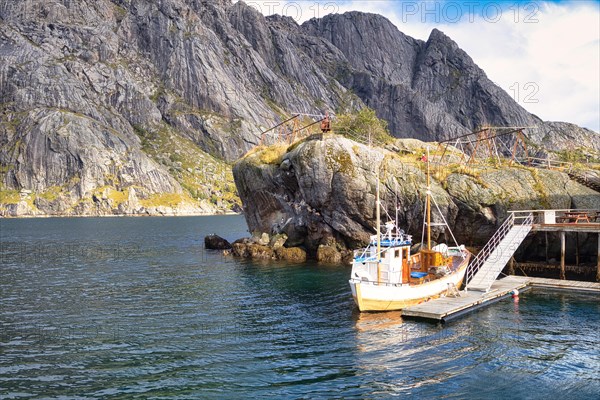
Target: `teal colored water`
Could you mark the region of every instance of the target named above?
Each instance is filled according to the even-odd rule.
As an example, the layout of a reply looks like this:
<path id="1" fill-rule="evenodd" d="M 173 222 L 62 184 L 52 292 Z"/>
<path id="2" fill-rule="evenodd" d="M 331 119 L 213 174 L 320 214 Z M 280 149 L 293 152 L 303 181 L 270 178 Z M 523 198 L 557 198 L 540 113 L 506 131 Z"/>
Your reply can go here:
<path id="1" fill-rule="evenodd" d="M 182 398 L 387 398 L 398 395 L 425 398 L 597 398 L 600 391 L 600 298 L 593 296 L 537 291 L 523 292 L 518 303 L 509 298 L 445 326 L 415 321 L 402 321 L 398 313 L 360 314 L 355 309 L 348 286 L 349 267 L 245 262 L 202 249 L 204 235 L 215 232 L 231 240 L 247 235 L 244 220 L 238 216 L 175 218 L 105 218 L 0 220 L 0 399 L 25 398 Z"/>

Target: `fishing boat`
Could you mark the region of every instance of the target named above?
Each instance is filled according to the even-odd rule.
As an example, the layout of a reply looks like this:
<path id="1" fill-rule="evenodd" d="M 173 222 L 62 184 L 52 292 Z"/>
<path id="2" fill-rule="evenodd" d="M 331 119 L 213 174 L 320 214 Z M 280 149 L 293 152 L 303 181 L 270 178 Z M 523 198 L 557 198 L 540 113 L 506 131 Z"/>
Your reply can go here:
<path id="1" fill-rule="evenodd" d="M 379 182 L 378 178 L 376 208 L 376 235 L 371 236 L 369 244 L 363 249 L 355 250 L 352 265 L 351 277 L 349 281 L 353 297 L 360 311 L 385 311 L 398 310 L 436 298 L 456 293 L 464 278 L 471 254 L 463 245 L 458 245 L 431 192 L 430 185 L 429 162 L 427 162 L 427 185 L 423 237 L 427 231 L 427 246 L 415 254 L 411 254 L 412 237 L 397 227 L 397 223 L 390 221 L 385 224 L 385 232 L 381 232 Z M 431 245 L 431 226 L 442 225 L 448 229 L 455 245 L 451 247 L 446 244 Z M 433 201 L 444 223 L 431 223 L 431 205 Z"/>

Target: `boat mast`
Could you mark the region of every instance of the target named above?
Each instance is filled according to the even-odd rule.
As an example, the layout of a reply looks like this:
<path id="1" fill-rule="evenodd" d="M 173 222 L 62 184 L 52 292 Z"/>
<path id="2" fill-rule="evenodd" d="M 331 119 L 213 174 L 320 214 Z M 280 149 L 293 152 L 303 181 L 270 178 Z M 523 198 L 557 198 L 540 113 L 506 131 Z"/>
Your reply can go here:
<path id="1" fill-rule="evenodd" d="M 398 235 L 399 230 L 398 213 L 399 209 L 398 202 L 398 195 L 397 180 L 394 180 L 395 185 L 394 189 L 395 199 L 395 223 L 396 233 L 396 237 L 399 237 L 399 233 Z"/>
<path id="2" fill-rule="evenodd" d="M 380 256 L 381 246 L 380 223 L 380 190 L 379 173 L 379 169 L 377 172 L 376 201 L 376 223 L 377 245 L 377 254 L 376 258 L 377 264 L 377 275 L 378 285 L 380 282 Z"/>
<path id="3" fill-rule="evenodd" d="M 427 147 L 427 160 L 426 158 L 427 166 L 427 190 L 426 194 L 427 194 L 426 200 L 427 220 L 427 249 L 431 251 L 431 228 L 430 230 L 431 222 L 431 202 L 430 197 L 431 193 L 430 182 L 430 175 L 429 152 L 429 147 Z"/>

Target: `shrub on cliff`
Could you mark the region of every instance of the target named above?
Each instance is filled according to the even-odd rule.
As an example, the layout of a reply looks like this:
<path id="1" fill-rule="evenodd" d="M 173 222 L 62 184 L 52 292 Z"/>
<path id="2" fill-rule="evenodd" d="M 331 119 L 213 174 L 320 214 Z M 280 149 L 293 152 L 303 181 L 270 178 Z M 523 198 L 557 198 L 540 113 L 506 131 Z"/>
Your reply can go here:
<path id="1" fill-rule="evenodd" d="M 388 124 L 385 120 L 378 118 L 374 110 L 368 107 L 365 107 L 357 112 L 349 114 L 345 114 L 337 115 L 332 127 L 335 133 L 341 134 L 348 137 L 357 140 L 357 135 L 376 144 L 382 145 L 394 141 L 388 130 Z"/>

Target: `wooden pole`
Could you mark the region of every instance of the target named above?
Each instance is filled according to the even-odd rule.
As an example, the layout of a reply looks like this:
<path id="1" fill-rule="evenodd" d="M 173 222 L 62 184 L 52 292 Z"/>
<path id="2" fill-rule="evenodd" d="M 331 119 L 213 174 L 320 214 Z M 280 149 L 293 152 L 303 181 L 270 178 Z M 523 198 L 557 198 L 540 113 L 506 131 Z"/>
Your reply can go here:
<path id="1" fill-rule="evenodd" d="M 561 262 L 560 277 L 561 281 L 566 279 L 565 272 L 565 233 L 566 232 L 562 231 L 560 232 L 561 242 Z"/>
<path id="2" fill-rule="evenodd" d="M 269 129 L 262 132 L 263 138 L 265 134 L 271 131 L 276 129 L 299 116 L 299 114 L 297 114 L 292 117 L 276 125 Z"/>
<path id="3" fill-rule="evenodd" d="M 549 262 L 548 251 L 548 232 L 545 232 L 545 256 L 546 264 L 550 263 Z"/>
<path id="4" fill-rule="evenodd" d="M 600 234 L 598 234 L 598 247 L 597 264 L 597 268 L 596 281 L 599 282 L 600 282 Z"/>
<path id="5" fill-rule="evenodd" d="M 576 246 L 575 250 L 576 260 L 576 266 L 579 266 L 579 245 L 578 232 L 575 232 L 576 238 Z"/>

